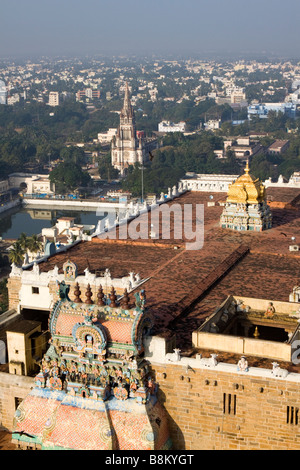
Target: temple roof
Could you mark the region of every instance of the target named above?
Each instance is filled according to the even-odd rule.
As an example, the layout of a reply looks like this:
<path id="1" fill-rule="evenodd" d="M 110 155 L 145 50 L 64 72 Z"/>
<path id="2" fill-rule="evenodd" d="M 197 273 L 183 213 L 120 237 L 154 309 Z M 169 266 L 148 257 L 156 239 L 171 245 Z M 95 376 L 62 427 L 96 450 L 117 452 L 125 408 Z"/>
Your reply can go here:
<path id="1" fill-rule="evenodd" d="M 249 165 L 247 161 L 245 173 L 236 180 L 229 188 L 228 193 L 227 202 L 234 203 L 241 203 L 256 204 L 264 201 L 266 196 L 265 195 L 265 189 L 263 185 L 258 178 L 256 178 L 249 173 Z"/>
<path id="2" fill-rule="evenodd" d="M 27 396 L 17 410 L 14 421 L 13 441 L 32 443 L 43 450 L 159 450 L 170 448 L 167 425 L 166 414 L 156 398 L 152 398 L 146 406 L 139 405 L 133 400 L 121 401 L 111 397 L 107 402 L 67 395 L 62 391 L 50 391 L 46 389 L 34 388 Z"/>
<path id="3" fill-rule="evenodd" d="M 171 239 L 106 240 L 100 236 L 74 246 L 67 252 L 57 254 L 39 264 L 41 273 L 58 266 L 61 273 L 64 261 L 71 259 L 77 264 L 79 273 L 83 272 L 89 262 L 92 273 L 109 268 L 114 278 L 124 276 L 130 270 L 139 273 L 142 279 L 146 279 L 142 287 L 146 290 L 147 306 L 154 320 L 153 334 L 164 336 L 176 333 L 177 343 L 183 352 L 190 347 L 192 331 L 198 328 L 206 317 L 212 313 L 229 294 L 287 301 L 290 293 L 295 285 L 299 285 L 299 272 L 300 260 L 299 251 L 289 251 L 289 246 L 293 243 L 291 239 L 298 233 L 300 221 L 299 198 L 299 188 L 275 188 L 266 188 L 267 198 L 272 209 L 273 225 L 271 229 L 261 232 L 242 232 L 223 230 L 219 225 L 220 218 L 226 198 L 226 193 L 213 193 L 213 205 L 211 205 L 210 192 L 187 192 L 167 205 L 177 204 L 181 206 L 204 204 L 204 247 L 199 250 L 185 250 L 185 239 L 174 239 L 174 228 L 171 224 Z M 241 244 L 249 247 L 249 252 L 223 276 L 222 269 L 223 263 L 234 254 Z M 182 300 L 191 305 L 189 311 L 182 314 Z M 219 278 L 213 283 L 212 271 L 219 272 Z M 150 213 L 145 213 L 140 216 L 140 221 L 148 217 L 150 225 Z M 203 286 L 203 294 L 199 297 L 196 292 Z M 210 279 L 212 283 L 208 290 L 204 288 Z M 192 221 L 196 219 L 195 210 Z M 172 322 L 172 328 L 168 325 Z"/>

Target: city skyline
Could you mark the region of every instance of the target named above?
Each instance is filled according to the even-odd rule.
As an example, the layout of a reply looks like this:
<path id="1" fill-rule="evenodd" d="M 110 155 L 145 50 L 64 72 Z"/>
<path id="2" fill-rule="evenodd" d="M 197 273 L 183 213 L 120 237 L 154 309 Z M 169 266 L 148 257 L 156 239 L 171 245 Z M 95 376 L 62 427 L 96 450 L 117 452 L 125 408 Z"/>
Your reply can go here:
<path id="1" fill-rule="evenodd" d="M 4 0 L 1 7 L 2 17 L 7 19 L 2 26 L 2 41 L 0 41 L 0 58 L 37 56 L 112 55 L 124 54 L 129 55 L 205 55 L 237 56 L 254 54 L 296 58 L 300 57 L 300 52 L 297 37 L 297 25 L 300 14 L 300 4 L 295 0 L 287 0 L 284 5 L 278 0 L 265 0 L 261 3 L 257 0 L 230 0 L 226 2 L 219 0 L 189 0 L 183 4 L 177 0 L 155 0 L 150 4 L 134 0 L 124 2 L 117 0 L 113 2 L 88 0 L 83 4 L 78 0 L 53 1 L 49 4 L 42 4 L 36 0 L 29 0 L 24 4 L 14 0 Z"/>

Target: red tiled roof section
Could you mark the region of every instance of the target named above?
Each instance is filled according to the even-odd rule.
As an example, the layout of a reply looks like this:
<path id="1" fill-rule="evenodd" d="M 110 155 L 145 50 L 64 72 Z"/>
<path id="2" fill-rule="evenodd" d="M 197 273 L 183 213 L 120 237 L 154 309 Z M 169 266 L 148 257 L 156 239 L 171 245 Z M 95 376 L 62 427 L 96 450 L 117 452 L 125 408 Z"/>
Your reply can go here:
<path id="1" fill-rule="evenodd" d="M 292 210 L 279 209 L 273 210 L 274 227 L 270 230 L 258 233 L 243 233 L 219 228 L 219 219 L 223 208 L 218 204 L 209 208 L 206 203 L 209 199 L 209 195 L 201 193 L 189 193 L 181 198 L 182 203 L 188 200 L 205 204 L 204 212 L 205 216 L 205 241 L 202 249 L 193 251 L 183 251 L 178 257 L 171 260 L 167 267 L 158 270 L 144 286 L 147 294 L 147 303 L 155 318 L 155 333 L 164 334 L 169 330 L 176 330 L 179 347 L 186 347 L 191 344 L 191 332 L 199 326 L 205 318 L 213 312 L 229 294 L 277 300 L 288 301 L 289 294 L 299 277 L 300 258 L 298 252 L 290 252 L 289 247 L 293 242 L 292 237 L 299 233 L 300 216 L 298 207 Z M 215 283 L 210 286 L 209 280 L 213 281 L 212 277 L 222 270 L 222 264 L 226 258 L 231 256 L 238 247 L 243 244 L 249 247 L 250 252 L 232 267 L 225 276 L 216 276 Z M 224 192 L 213 196 L 215 201 L 224 201 Z M 292 200 L 297 195 L 297 191 L 293 190 L 289 195 Z M 205 293 L 198 302 L 201 285 Z M 188 313 L 185 317 L 179 314 L 185 309 L 189 309 Z M 289 201 L 285 192 L 283 199 Z M 209 287 L 205 292 L 204 283 Z M 280 191 L 277 195 L 279 201 Z M 188 308 L 194 303 L 194 307 Z"/>
<path id="2" fill-rule="evenodd" d="M 95 243 L 91 241 L 79 243 L 67 251 L 50 257 L 47 261 L 39 264 L 41 273 L 51 270 L 57 265 L 61 274 L 63 265 L 68 259 L 76 263 L 79 275 L 83 275 L 86 268 L 88 267 L 90 272 L 99 274 L 105 271 L 106 267 L 110 270 L 112 277 L 117 278 L 128 276 L 129 272 L 139 273 L 142 278 L 147 278 L 156 267 L 176 255 L 173 248 L 166 248 L 162 249 L 154 246 L 146 246 L 130 244 L 104 243 Z"/>
<path id="3" fill-rule="evenodd" d="M 263 232 L 249 232 L 243 233 L 220 228 L 220 216 L 224 207 L 220 204 L 226 200 L 226 193 L 213 193 L 189 192 L 167 204 L 178 204 L 182 209 L 185 204 L 204 204 L 204 244 L 201 250 L 186 250 L 184 238 L 180 240 L 105 240 L 97 238 L 90 242 L 83 242 L 64 253 L 50 257 L 48 261 L 40 264 L 41 271 L 47 271 L 57 265 L 61 269 L 64 262 L 69 259 L 77 264 L 79 274 L 83 274 L 84 269 L 88 266 L 91 272 L 102 271 L 109 267 L 113 277 L 127 276 L 130 271 L 137 273 L 143 278 L 150 278 L 143 286 L 146 292 L 147 305 L 154 318 L 154 334 L 166 335 L 176 330 L 179 347 L 188 347 L 191 343 L 191 332 L 197 328 L 207 316 L 213 313 L 223 300 L 229 295 L 288 301 L 288 296 L 299 280 L 300 252 L 289 252 L 289 245 L 299 243 L 300 210 L 297 200 L 300 191 L 293 189 L 269 188 L 267 193 L 283 206 L 272 209 L 273 219 L 273 227 Z M 230 259 L 241 245 L 249 248 L 249 252 L 235 261 L 225 275 L 224 264 L 226 259 Z M 151 213 L 141 215 L 143 219 L 149 222 Z M 182 311 L 188 312 L 186 316 L 181 315 Z M 194 210 L 193 217 L 194 223 L 196 215 Z M 213 206 L 207 202 L 216 202 Z"/>
<path id="4" fill-rule="evenodd" d="M 71 336 L 72 334 L 72 329 L 76 323 L 84 322 L 83 321 L 84 319 L 82 315 L 78 315 L 70 313 L 64 313 L 63 315 L 59 315 L 57 319 L 55 331 L 55 333 L 64 336 Z"/>
<path id="5" fill-rule="evenodd" d="M 112 320 L 107 320 L 102 322 L 102 325 L 105 329 L 107 335 L 107 339 L 109 342 L 124 343 L 132 344 L 131 334 L 132 328 L 132 322 L 128 322 Z"/>
<path id="6" fill-rule="evenodd" d="M 292 203 L 292 202 L 300 193 L 300 189 L 296 188 L 272 187 L 273 186 L 266 188 L 267 199 L 270 201 L 275 201 L 279 202 Z"/>
<path id="7" fill-rule="evenodd" d="M 190 312 L 186 318 L 180 318 L 174 327 L 181 332 L 180 340 L 183 344 L 191 346 L 191 330 L 198 328 L 206 317 L 214 312 L 229 295 L 289 302 L 289 294 L 295 285 L 299 284 L 300 270 L 300 261 L 299 257 L 274 255 L 250 252 L 222 279 L 218 283 L 192 311 Z"/>

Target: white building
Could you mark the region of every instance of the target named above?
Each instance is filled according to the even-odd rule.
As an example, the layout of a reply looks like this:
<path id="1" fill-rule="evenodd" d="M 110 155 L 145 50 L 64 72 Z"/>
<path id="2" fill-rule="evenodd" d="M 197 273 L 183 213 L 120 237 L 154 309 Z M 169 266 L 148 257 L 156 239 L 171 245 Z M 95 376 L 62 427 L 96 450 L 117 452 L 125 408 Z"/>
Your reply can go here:
<path id="1" fill-rule="evenodd" d="M 296 105 L 293 103 L 289 103 L 283 102 L 285 103 L 267 103 L 253 104 L 248 107 L 248 119 L 251 120 L 251 117 L 256 116 L 260 118 L 267 118 L 270 111 L 281 112 L 285 114 L 291 118 L 296 118 Z"/>
<path id="2" fill-rule="evenodd" d="M 158 132 L 168 133 L 173 132 L 185 132 L 186 130 L 186 123 L 183 121 L 177 122 L 179 123 L 174 123 L 170 121 L 161 121 L 158 125 Z"/>
<path id="3" fill-rule="evenodd" d="M 213 192 L 223 192 L 227 193 L 230 185 L 237 179 L 239 175 L 200 174 L 186 174 L 186 178 L 182 178 L 180 181 L 182 182 L 184 187 L 188 190 L 194 191 Z"/>
<path id="4" fill-rule="evenodd" d="M 50 92 L 49 95 L 49 100 L 48 105 L 51 106 L 56 107 L 54 106 L 59 106 L 60 99 L 59 98 L 59 93 L 57 92 Z"/>
<path id="5" fill-rule="evenodd" d="M 7 105 L 13 105 L 18 102 L 20 101 L 20 95 L 17 93 L 13 94 L 12 96 L 8 96 L 7 99 Z"/>
<path id="6" fill-rule="evenodd" d="M 77 239 L 79 240 L 83 239 L 85 230 L 90 232 L 95 229 L 95 225 L 84 225 L 75 223 L 75 218 L 71 217 L 62 217 L 57 220 L 56 225 L 52 227 L 43 228 L 41 233 L 45 244 L 46 240 L 53 241 L 56 245 L 58 249 L 60 246 L 72 243 Z"/>
<path id="7" fill-rule="evenodd" d="M 300 89 L 298 88 L 291 93 L 287 96 L 285 101 L 288 102 L 290 102 L 296 105 L 299 105 L 300 103 Z"/>
<path id="8" fill-rule="evenodd" d="M 109 128 L 109 130 L 105 133 L 98 133 L 98 142 L 100 142 L 102 144 L 108 144 L 112 142 L 113 137 L 117 135 L 117 128 Z"/>
<path id="9" fill-rule="evenodd" d="M 219 129 L 221 125 L 221 121 L 220 119 L 218 120 L 210 120 L 204 123 L 204 127 L 206 130 L 210 130 Z"/>
<path id="10" fill-rule="evenodd" d="M 10 188 L 16 188 L 28 194 L 42 194 L 53 195 L 55 192 L 55 186 L 51 183 L 48 175 L 31 174 L 23 173 L 14 173 L 9 175 L 9 184 Z"/>
<path id="11" fill-rule="evenodd" d="M 233 85 L 231 85 L 226 88 L 226 96 L 231 97 L 233 95 L 244 95 L 245 91 L 245 89 L 241 87 Z"/>
<path id="12" fill-rule="evenodd" d="M 295 90 L 299 88 L 300 86 L 300 79 L 299 77 L 295 77 L 295 78 L 292 83 L 292 89 Z"/>
<path id="13" fill-rule="evenodd" d="M 291 188 L 300 188 L 300 172 L 294 172 L 290 177 L 288 181 L 285 181 L 285 180 L 281 174 L 276 182 L 272 181 L 271 177 L 267 180 L 264 181 L 264 185 L 266 188 L 269 187 Z"/>
<path id="14" fill-rule="evenodd" d="M 5 83 L 5 82 L 0 80 L 0 104 L 7 104 L 7 89 Z"/>

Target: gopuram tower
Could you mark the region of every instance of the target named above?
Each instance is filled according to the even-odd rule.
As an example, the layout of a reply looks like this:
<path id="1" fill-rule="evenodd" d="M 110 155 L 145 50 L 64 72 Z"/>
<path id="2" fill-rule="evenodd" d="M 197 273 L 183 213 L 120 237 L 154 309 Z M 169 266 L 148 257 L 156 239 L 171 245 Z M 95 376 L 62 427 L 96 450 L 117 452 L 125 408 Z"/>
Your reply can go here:
<path id="1" fill-rule="evenodd" d="M 85 302 L 80 299 L 81 292 L 77 283 L 74 290 L 75 300 L 71 301 L 68 294 L 70 286 L 64 283 L 59 283 L 59 299 L 54 305 L 49 318 L 50 344 L 40 364 L 41 370 L 35 378 L 35 385 L 18 407 L 15 414 L 12 441 L 20 448 L 46 450 L 168 450 L 173 446 L 169 436 L 166 412 L 158 400 L 157 393 L 158 386 L 155 382 L 149 364 L 144 358 L 143 336 L 151 329 L 152 319 L 145 305 L 145 294 L 143 290 L 134 294 L 135 300 L 132 305 L 126 290 L 122 298 L 122 302 L 118 301 L 114 287 L 106 297 L 100 286 L 96 299 L 92 300 L 90 285 L 87 286 Z"/>

